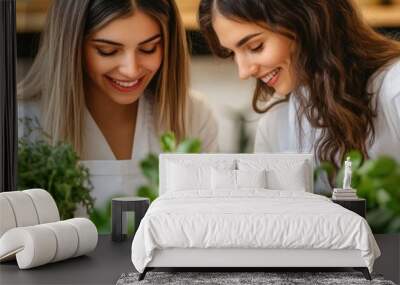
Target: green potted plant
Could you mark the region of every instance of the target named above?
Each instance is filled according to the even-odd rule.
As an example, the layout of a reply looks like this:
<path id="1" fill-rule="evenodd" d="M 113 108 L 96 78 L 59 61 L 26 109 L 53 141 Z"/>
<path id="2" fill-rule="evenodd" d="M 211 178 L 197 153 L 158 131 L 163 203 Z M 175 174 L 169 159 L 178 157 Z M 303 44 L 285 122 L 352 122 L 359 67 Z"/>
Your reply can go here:
<path id="1" fill-rule="evenodd" d="M 149 153 L 140 163 L 140 168 L 147 181 L 147 185 L 141 185 L 137 190 L 137 196 L 146 197 L 152 201 L 157 198 L 158 194 L 159 176 L 159 163 L 158 156 L 153 153 Z M 162 152 L 189 153 L 199 153 L 201 150 L 201 142 L 196 139 L 186 139 L 178 144 L 174 134 L 170 132 L 162 134 L 160 140 L 160 144 Z M 111 230 L 111 199 L 104 208 L 94 208 L 89 218 L 95 223 L 99 233 L 109 233 Z M 128 234 L 133 232 L 133 228 L 131 220 L 133 220 L 133 216 L 128 216 Z"/>
<path id="2" fill-rule="evenodd" d="M 79 163 L 79 158 L 71 144 L 61 142 L 53 146 L 47 143 L 45 139 L 48 135 L 43 132 L 38 125 L 30 119 L 23 119 L 22 122 L 26 127 L 29 132 L 18 140 L 18 157 L 17 186 L 18 190 L 23 190 L 31 188 L 41 188 L 47 191 L 51 194 L 55 201 L 59 210 L 61 219 L 65 219 L 72 218 L 78 205 L 82 205 L 90 215 L 93 206 L 93 199 L 90 194 L 92 187 L 89 177 L 89 170 Z M 30 139 L 30 135 L 39 132 L 39 138 L 34 140 Z"/>
<path id="3" fill-rule="evenodd" d="M 386 156 L 381 156 L 375 159 L 369 159 L 364 161 L 360 151 L 352 151 L 345 157 L 349 156 L 352 162 L 352 188 L 356 189 L 359 197 L 366 199 L 367 205 L 367 220 L 371 228 L 374 233 L 400 233 L 400 164 L 393 158 Z M 325 171 L 329 174 L 333 174 L 333 165 L 324 161 L 315 171 L 315 179 L 321 171 Z M 340 188 L 343 180 L 344 170 L 342 166 L 335 179 L 335 187 Z"/>

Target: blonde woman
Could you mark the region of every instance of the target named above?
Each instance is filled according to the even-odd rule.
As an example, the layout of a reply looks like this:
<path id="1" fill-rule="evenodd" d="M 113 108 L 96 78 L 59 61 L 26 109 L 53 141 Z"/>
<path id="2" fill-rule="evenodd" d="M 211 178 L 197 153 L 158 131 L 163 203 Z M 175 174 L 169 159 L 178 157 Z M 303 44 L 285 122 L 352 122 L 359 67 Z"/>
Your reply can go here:
<path id="1" fill-rule="evenodd" d="M 199 96 L 189 95 L 188 68 L 189 58 L 184 29 L 174 0 L 83 0 L 75 1 L 55 0 L 50 8 L 37 57 L 25 79 L 19 85 L 18 94 L 20 101 L 20 117 L 37 117 L 44 131 L 50 135 L 52 144 L 62 141 L 71 143 L 85 164 L 89 167 L 95 188 L 93 194 L 97 206 L 102 205 L 110 197 L 118 193 L 133 195 L 137 186 L 143 182 L 137 163 L 150 152 L 159 153 L 159 136 L 163 131 L 172 130 L 179 140 L 188 137 L 198 137 L 202 142 L 203 152 L 213 152 L 217 151 L 217 125 L 209 107 Z"/>

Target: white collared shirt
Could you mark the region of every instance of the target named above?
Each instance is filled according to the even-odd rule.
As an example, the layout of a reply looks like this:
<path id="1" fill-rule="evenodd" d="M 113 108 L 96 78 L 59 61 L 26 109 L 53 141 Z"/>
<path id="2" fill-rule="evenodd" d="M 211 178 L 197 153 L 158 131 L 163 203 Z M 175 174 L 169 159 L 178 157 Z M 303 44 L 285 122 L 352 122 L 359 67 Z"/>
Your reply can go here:
<path id="1" fill-rule="evenodd" d="M 144 185 L 146 181 L 139 167 L 139 163 L 143 159 L 151 152 L 157 155 L 161 152 L 158 133 L 157 135 L 155 128 L 154 119 L 152 112 L 151 100 L 144 95 L 140 97 L 139 102 L 131 160 L 116 160 L 115 156 L 101 131 L 94 120 L 89 111 L 85 108 L 84 124 L 83 129 L 83 147 L 81 157 L 81 163 L 89 168 L 91 180 L 94 188 L 90 194 L 96 199 L 95 204 L 96 207 L 103 207 L 111 197 L 120 196 L 134 196 L 139 186 Z M 217 152 L 217 137 L 218 129 L 216 120 L 207 101 L 200 95 L 196 93 L 191 93 L 189 100 L 188 111 L 189 116 L 188 129 L 188 137 L 193 138 L 199 138 L 202 142 L 202 152 Z M 19 117 L 39 117 L 39 102 L 27 102 L 19 103 Z M 19 131 L 19 137 L 25 131 L 20 126 Z"/>
<path id="2" fill-rule="evenodd" d="M 398 59 L 391 64 L 377 72 L 372 76 L 369 82 L 369 90 L 375 95 L 377 107 L 377 116 L 374 120 L 375 134 L 375 139 L 373 145 L 368 149 L 368 153 L 371 158 L 375 158 L 380 155 L 388 155 L 400 161 L 400 60 Z M 314 152 L 315 142 L 319 135 L 319 131 L 311 128 L 310 124 L 306 118 L 302 118 L 302 125 L 303 135 L 300 142 L 298 135 L 299 126 L 297 122 L 296 109 L 298 103 L 295 96 L 291 96 L 288 102 L 281 103 L 269 110 L 259 121 L 255 141 L 255 152 Z"/>

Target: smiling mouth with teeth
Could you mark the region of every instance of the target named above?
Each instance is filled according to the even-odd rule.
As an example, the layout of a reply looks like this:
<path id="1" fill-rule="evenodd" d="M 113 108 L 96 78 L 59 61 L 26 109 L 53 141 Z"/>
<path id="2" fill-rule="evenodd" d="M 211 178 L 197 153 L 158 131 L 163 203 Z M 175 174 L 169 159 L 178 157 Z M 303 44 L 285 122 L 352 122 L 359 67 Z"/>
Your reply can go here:
<path id="1" fill-rule="evenodd" d="M 279 77 L 278 75 L 281 70 L 281 68 L 279 67 L 270 72 L 266 75 L 260 78 L 263 82 L 270 86 L 274 85 L 277 81 Z"/>
<path id="2" fill-rule="evenodd" d="M 137 80 L 129 82 L 125 82 L 114 80 L 113 81 L 113 82 L 121 86 L 122 87 L 128 88 L 133 86 L 139 82 L 139 80 Z"/>
<path id="3" fill-rule="evenodd" d="M 135 90 L 139 87 L 141 82 L 142 82 L 143 77 L 140 78 L 133 81 L 120 81 L 110 77 L 106 77 L 114 88 L 121 92 L 130 92 Z"/>

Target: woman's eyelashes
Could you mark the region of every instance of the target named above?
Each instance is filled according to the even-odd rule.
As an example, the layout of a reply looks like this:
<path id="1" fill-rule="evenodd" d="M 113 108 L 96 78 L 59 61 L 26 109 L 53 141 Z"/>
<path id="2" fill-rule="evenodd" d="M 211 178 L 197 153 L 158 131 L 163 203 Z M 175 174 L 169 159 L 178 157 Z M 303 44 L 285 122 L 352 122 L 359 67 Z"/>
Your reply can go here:
<path id="1" fill-rule="evenodd" d="M 150 54 L 154 53 L 161 44 L 160 40 L 157 40 L 159 41 L 147 43 L 141 46 L 139 46 L 139 51 L 144 53 L 146 54 Z"/>
<path id="2" fill-rule="evenodd" d="M 143 47 L 139 49 L 140 51 L 146 54 L 151 54 L 155 52 L 157 50 L 158 44 L 154 44 L 156 45 L 153 45 L 153 47 L 147 47 L 145 48 Z"/>
<path id="3" fill-rule="evenodd" d="M 97 48 L 97 50 L 98 54 L 105 57 L 107 56 L 111 56 L 117 53 L 118 50 L 116 49 L 110 50 L 106 50 L 99 48 Z"/>
<path id="4" fill-rule="evenodd" d="M 251 45 L 246 48 L 252 53 L 259 53 L 263 51 L 264 47 L 264 42 L 263 44 L 262 42 L 255 45 Z M 223 56 L 224 58 L 228 58 L 234 60 L 235 60 L 235 52 L 234 52 L 231 50 L 225 48 L 222 50 Z"/>
<path id="5" fill-rule="evenodd" d="M 159 43 L 156 43 L 154 44 L 141 47 L 138 48 L 138 51 L 145 54 L 153 54 L 157 49 L 159 45 Z M 118 49 L 108 49 L 96 48 L 99 55 L 106 57 L 115 55 L 118 51 Z"/>
<path id="6" fill-rule="evenodd" d="M 261 52 L 263 50 L 264 46 L 264 45 L 261 41 L 261 43 L 249 47 L 249 50 L 254 53 Z"/>

